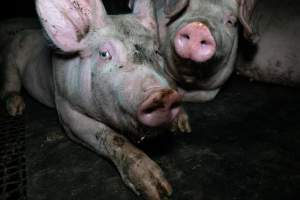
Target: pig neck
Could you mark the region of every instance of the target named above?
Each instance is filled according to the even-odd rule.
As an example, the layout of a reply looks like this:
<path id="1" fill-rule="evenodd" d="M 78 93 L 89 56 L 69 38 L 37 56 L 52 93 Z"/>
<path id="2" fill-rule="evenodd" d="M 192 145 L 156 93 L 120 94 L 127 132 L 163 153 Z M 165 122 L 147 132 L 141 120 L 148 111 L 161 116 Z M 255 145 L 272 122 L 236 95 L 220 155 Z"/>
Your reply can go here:
<path id="1" fill-rule="evenodd" d="M 52 60 L 54 73 L 53 75 L 55 91 L 55 96 L 59 96 L 67 100 L 71 104 L 73 108 L 82 113 L 86 113 L 88 115 L 93 115 L 95 112 L 92 100 L 91 85 L 91 69 L 86 61 L 78 56 L 74 56 L 73 58 L 65 58 L 60 55 L 54 54 Z"/>

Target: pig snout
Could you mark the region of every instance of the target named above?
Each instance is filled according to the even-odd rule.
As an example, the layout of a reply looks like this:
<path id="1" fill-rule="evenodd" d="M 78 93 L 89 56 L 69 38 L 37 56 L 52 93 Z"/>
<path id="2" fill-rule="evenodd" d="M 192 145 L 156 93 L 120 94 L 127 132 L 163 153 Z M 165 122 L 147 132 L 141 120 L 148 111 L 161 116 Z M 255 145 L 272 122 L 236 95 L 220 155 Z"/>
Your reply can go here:
<path id="1" fill-rule="evenodd" d="M 138 113 L 138 120 L 143 124 L 150 127 L 155 127 L 168 124 L 169 123 L 177 116 L 180 110 L 180 105 L 182 97 L 182 95 L 173 90 L 169 89 L 164 89 L 166 90 L 161 89 L 163 90 L 153 92 L 153 93 L 148 96 L 142 103 L 139 108 Z"/>
<path id="2" fill-rule="evenodd" d="M 207 26 L 200 22 L 193 22 L 186 25 L 179 29 L 180 30 L 176 33 L 174 42 L 176 53 L 181 57 L 187 59 L 189 59 L 196 62 L 205 62 L 212 58 L 216 51 L 216 43 L 214 38 L 211 33 L 211 32 Z"/>

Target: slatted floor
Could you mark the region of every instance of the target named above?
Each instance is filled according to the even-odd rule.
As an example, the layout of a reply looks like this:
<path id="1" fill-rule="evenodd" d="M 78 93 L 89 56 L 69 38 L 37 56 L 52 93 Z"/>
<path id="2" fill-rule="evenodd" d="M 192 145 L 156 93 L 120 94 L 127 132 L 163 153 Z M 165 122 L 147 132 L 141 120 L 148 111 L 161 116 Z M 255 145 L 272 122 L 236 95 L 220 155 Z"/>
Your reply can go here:
<path id="1" fill-rule="evenodd" d="M 189 104 L 185 106 L 189 114 L 193 130 L 192 134 L 176 135 L 158 143 L 151 143 L 144 150 L 151 158 L 161 166 L 174 189 L 173 200 L 295 200 L 300 198 L 300 123 L 300 94 L 298 88 L 290 88 L 271 85 L 253 83 L 240 79 L 233 79 L 223 90 L 214 101 L 203 104 Z M 10 118 L 2 114 L 0 105 L 0 200 L 17 199 L 40 200 L 59 200 L 63 199 L 94 200 L 105 200 L 109 199 L 124 200 L 133 200 L 138 199 L 123 183 L 118 172 L 112 164 L 98 155 L 72 142 L 66 137 L 57 119 L 56 110 L 45 107 L 29 98 L 26 101 L 26 117 Z"/>
<path id="2" fill-rule="evenodd" d="M 26 183 L 25 144 L 25 121 L 23 117 L 17 117 L 15 118 L 9 117 L 0 111 L 0 174 L 0 200 L 22 200 L 26 199 Z"/>

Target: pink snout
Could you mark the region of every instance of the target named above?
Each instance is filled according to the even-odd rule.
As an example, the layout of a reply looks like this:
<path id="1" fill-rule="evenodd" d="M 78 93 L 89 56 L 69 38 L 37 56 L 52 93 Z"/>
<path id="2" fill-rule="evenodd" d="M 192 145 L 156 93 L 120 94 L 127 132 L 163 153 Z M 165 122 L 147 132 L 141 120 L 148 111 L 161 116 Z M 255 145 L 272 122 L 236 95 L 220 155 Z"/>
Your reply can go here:
<path id="1" fill-rule="evenodd" d="M 183 96 L 179 94 L 175 91 L 170 89 L 165 89 L 163 90 L 157 91 L 150 95 L 141 105 L 138 111 L 138 118 L 140 122 L 147 126 L 151 127 L 155 127 L 168 124 L 174 120 L 174 119 L 178 114 L 180 110 L 180 104 L 182 97 Z"/>
<path id="2" fill-rule="evenodd" d="M 196 62 L 205 62 L 212 58 L 216 51 L 216 44 L 215 40 L 207 26 L 200 22 L 193 22 L 186 25 L 179 30 L 176 34 L 174 42 L 175 46 L 176 53 L 183 58 L 192 60 Z"/>

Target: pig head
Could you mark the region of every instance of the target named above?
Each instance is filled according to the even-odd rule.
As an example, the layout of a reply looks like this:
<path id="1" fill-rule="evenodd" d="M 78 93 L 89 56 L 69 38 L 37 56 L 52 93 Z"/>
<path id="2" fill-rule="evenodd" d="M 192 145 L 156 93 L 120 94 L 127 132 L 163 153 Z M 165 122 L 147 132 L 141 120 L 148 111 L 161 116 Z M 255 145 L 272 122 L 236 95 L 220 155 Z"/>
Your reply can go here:
<path id="1" fill-rule="evenodd" d="M 167 66 L 166 70 L 169 76 L 185 91 L 185 95 L 184 99 L 187 101 L 201 102 L 210 100 L 214 98 L 225 81 L 229 78 L 233 71 L 237 52 L 238 44 L 239 28 L 243 28 L 243 35 L 250 43 L 256 43 L 257 37 L 248 21 L 252 12 L 255 2 L 254 0 L 220 0 L 216 1 L 206 0 L 156 0 L 157 17 L 159 25 L 161 52 L 164 56 L 167 62 Z"/>
<path id="2" fill-rule="evenodd" d="M 134 146 L 125 136 L 135 143 L 139 143 L 143 140 L 163 133 L 170 128 L 190 132 L 187 117 L 180 106 L 181 96 L 165 77 L 163 72 L 164 62 L 158 53 L 158 45 L 154 11 L 151 0 L 137 0 L 131 3 L 133 14 L 108 16 L 100 0 L 36 0 L 37 12 L 44 30 L 28 28 L 19 32 L 6 48 L 4 59 L 6 79 L 1 91 L 1 97 L 5 102 L 8 110 L 11 115 L 21 114 L 24 108 L 24 102 L 20 94 L 21 84 L 35 98 L 46 105 L 56 108 L 61 123 L 69 137 L 75 141 L 110 159 L 116 166 L 125 183 L 137 194 L 149 199 L 161 199 L 171 194 L 172 189 L 158 165 L 145 154 Z M 44 32 L 50 42 L 50 48 L 42 32 Z"/>

